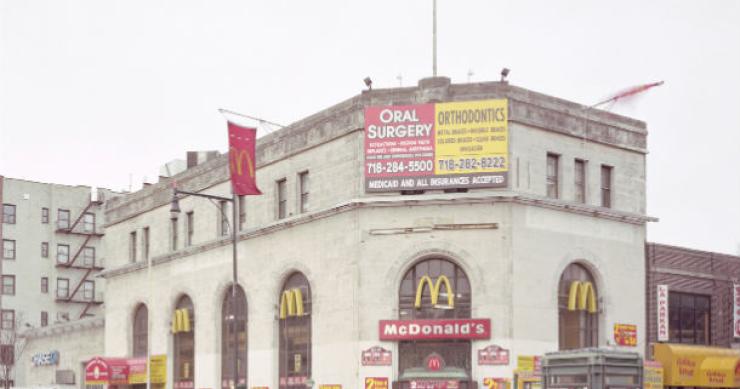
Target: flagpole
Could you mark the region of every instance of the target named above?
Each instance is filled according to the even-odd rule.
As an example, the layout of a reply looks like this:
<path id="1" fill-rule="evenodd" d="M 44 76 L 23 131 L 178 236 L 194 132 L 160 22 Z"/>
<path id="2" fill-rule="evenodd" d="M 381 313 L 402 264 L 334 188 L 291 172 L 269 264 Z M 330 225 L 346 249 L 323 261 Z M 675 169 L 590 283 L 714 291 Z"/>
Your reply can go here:
<path id="1" fill-rule="evenodd" d="M 225 114 L 229 114 L 238 116 L 265 123 L 283 128 L 286 126 L 277 123 L 260 118 L 240 113 L 226 109 L 220 108 L 218 110 L 222 115 Z M 228 117 L 227 120 L 228 122 Z"/>
<path id="2" fill-rule="evenodd" d="M 237 320 L 236 297 L 237 273 L 237 209 L 239 205 L 236 193 L 232 183 L 232 247 L 233 255 L 232 264 L 233 278 L 231 294 L 232 306 L 232 326 L 234 346 L 234 361 L 233 365 L 234 371 L 234 389 L 238 388 L 238 359 L 239 351 L 237 331 Z"/>

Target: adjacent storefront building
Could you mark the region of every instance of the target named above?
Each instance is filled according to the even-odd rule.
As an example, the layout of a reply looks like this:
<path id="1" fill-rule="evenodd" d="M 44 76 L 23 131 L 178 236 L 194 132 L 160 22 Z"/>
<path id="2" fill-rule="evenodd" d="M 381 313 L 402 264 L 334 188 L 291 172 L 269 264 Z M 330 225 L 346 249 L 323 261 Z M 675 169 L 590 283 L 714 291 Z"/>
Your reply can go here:
<path id="1" fill-rule="evenodd" d="M 647 321 L 649 329 L 647 354 L 661 364 L 664 374 L 664 385 L 668 387 L 710 387 L 719 388 L 740 387 L 740 257 L 648 242 L 646 246 L 646 257 L 648 312 Z"/>
<path id="2" fill-rule="evenodd" d="M 645 297 L 645 176 L 646 130 L 643 122 L 588 108 L 499 82 L 454 85 L 446 77 L 422 80 L 417 87 L 367 91 L 258 140 L 256 177 L 263 195 L 237 199 L 237 218 L 231 218 L 231 204 L 190 196 L 178 198 L 179 213 L 171 214 L 172 184 L 168 179 L 106 204 L 106 246 L 107 255 L 105 357 L 128 358 L 149 354 L 165 356 L 166 388 L 228 388 L 241 385 L 262 388 L 459 388 L 498 387 L 517 381 L 535 388 L 541 371 L 540 356 L 553 350 L 605 346 L 640 352 L 646 348 Z M 242 164 L 223 156 L 193 167 L 173 178 L 181 190 L 230 197 L 229 164 Z M 232 293 L 231 227 L 238 229 L 237 289 Z"/>

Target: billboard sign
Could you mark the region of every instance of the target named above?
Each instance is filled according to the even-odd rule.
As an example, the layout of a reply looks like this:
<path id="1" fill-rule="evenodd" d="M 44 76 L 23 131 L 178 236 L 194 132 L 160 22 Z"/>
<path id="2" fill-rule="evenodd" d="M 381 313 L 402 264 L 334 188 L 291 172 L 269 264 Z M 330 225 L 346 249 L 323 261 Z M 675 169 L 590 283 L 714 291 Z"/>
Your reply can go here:
<path id="1" fill-rule="evenodd" d="M 507 365 L 511 362 L 509 358 L 510 354 L 509 349 L 505 349 L 497 345 L 490 345 L 486 347 L 478 350 L 478 365 Z"/>
<path id="2" fill-rule="evenodd" d="M 365 108 L 365 162 L 364 166 L 365 186 L 367 192 L 390 192 L 406 190 L 444 189 L 455 188 L 505 188 L 508 184 L 508 101 L 504 99 L 397 106 L 373 106 Z"/>
<path id="3" fill-rule="evenodd" d="M 362 366 L 390 366 L 392 363 L 392 356 L 391 351 L 386 349 L 379 346 L 375 346 L 361 352 Z"/>

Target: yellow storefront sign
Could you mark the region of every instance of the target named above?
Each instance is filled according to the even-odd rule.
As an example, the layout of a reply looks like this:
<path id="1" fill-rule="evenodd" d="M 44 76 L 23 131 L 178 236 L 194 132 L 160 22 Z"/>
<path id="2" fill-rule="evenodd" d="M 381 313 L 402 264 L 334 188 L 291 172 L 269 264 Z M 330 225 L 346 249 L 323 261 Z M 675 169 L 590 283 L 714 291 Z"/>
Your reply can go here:
<path id="1" fill-rule="evenodd" d="M 716 388 L 740 388 L 740 350 L 724 349 L 720 348 L 696 346 L 669 344 L 655 344 L 654 349 L 654 359 L 662 364 L 664 371 L 664 386 L 686 386 Z"/>
<path id="2" fill-rule="evenodd" d="M 436 148 L 434 165 L 436 174 L 461 174 L 503 172 L 508 171 L 508 101 L 504 99 L 440 103 L 435 104 L 435 114 Z"/>
<path id="3" fill-rule="evenodd" d="M 662 366 L 659 362 L 653 361 L 645 361 L 643 368 L 643 389 L 663 389 L 663 370 Z"/>
<path id="4" fill-rule="evenodd" d="M 153 355 L 150 357 L 151 373 L 151 383 L 156 384 L 162 384 L 166 383 L 166 355 Z M 145 384 L 147 381 L 147 369 L 144 358 L 144 363 L 129 366 L 128 384 Z"/>

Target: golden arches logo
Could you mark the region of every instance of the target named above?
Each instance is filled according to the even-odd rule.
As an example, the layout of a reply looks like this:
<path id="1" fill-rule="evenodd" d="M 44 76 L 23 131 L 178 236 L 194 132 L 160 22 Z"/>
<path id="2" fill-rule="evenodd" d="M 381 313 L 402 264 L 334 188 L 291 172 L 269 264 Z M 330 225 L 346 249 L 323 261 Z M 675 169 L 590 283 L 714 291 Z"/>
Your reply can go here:
<path id="1" fill-rule="evenodd" d="M 229 155 L 231 171 L 236 172 L 239 176 L 243 175 L 245 166 L 249 177 L 254 178 L 255 177 L 254 164 L 252 157 L 246 150 L 238 150 L 234 147 L 230 147 Z"/>
<path id="2" fill-rule="evenodd" d="M 191 332 L 191 326 L 188 309 L 184 308 L 182 309 L 176 309 L 173 316 L 172 325 L 172 333 L 175 334 L 181 332 Z"/>
<path id="3" fill-rule="evenodd" d="M 582 310 L 586 310 L 590 313 L 597 313 L 597 308 L 596 295 L 593 286 L 590 282 L 580 281 L 573 281 L 570 286 L 568 298 L 568 311 Z"/>
<path id="4" fill-rule="evenodd" d="M 298 287 L 293 289 L 283 291 L 281 296 L 280 309 L 280 319 L 285 319 L 290 316 L 303 316 L 304 312 L 303 299 L 301 290 Z"/>
<path id="5" fill-rule="evenodd" d="M 441 287 L 443 284 L 446 288 L 447 300 L 447 304 L 449 308 L 454 308 L 454 294 L 449 280 L 446 276 L 442 275 L 435 280 L 434 284 L 429 276 L 423 276 L 419 282 L 416 293 L 415 308 L 421 308 L 421 302 L 425 284 L 428 285 L 431 296 L 431 303 L 433 306 L 437 305 Z"/>

